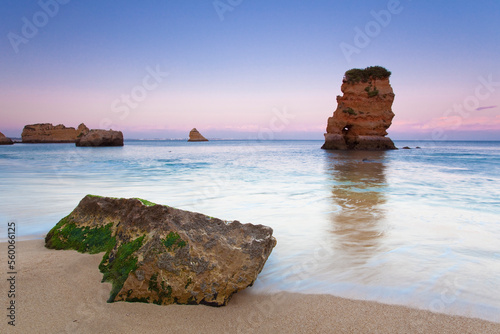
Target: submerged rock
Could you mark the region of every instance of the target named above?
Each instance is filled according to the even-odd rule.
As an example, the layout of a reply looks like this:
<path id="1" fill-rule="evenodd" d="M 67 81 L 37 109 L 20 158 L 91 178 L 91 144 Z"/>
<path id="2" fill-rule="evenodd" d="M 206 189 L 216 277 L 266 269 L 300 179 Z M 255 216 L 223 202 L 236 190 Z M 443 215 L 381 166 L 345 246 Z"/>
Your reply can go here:
<path id="1" fill-rule="evenodd" d="M 123 146 L 124 144 L 123 135 L 121 131 L 107 130 L 93 129 L 86 134 L 77 139 L 76 146 L 91 146 L 95 147 L 102 146 Z"/>
<path id="2" fill-rule="evenodd" d="M 0 132 L 0 145 L 12 145 L 13 143 L 13 142 L 10 138 L 6 137 L 3 133 Z"/>
<path id="3" fill-rule="evenodd" d="M 337 96 L 338 106 L 332 117 L 328 118 L 327 132 L 325 136 L 325 142 L 322 148 L 332 150 L 383 150 L 396 148 L 391 139 L 387 137 L 387 130 L 391 124 L 394 114 L 391 109 L 395 95 L 389 82 L 389 77 L 391 73 L 382 67 L 375 66 L 364 69 L 353 69 L 346 72 L 341 89 L 343 96 Z"/>
<path id="4" fill-rule="evenodd" d="M 22 143 L 72 143 L 76 142 L 77 138 L 88 133 L 89 129 L 83 123 L 79 125 L 77 129 L 70 127 L 66 127 L 61 124 L 55 126 L 49 123 L 40 123 L 38 124 L 26 125 L 23 130 L 22 135 Z"/>
<path id="5" fill-rule="evenodd" d="M 208 139 L 207 139 L 202 135 L 200 133 L 196 128 L 193 128 L 190 132 L 188 142 L 206 141 L 208 141 Z"/>
<path id="6" fill-rule="evenodd" d="M 276 243 L 272 229 L 263 225 L 243 224 L 237 221 L 228 222 L 201 214 L 182 210 L 137 199 L 118 199 L 86 195 L 72 213 L 60 221 L 47 235 L 45 240 L 47 248 L 58 249 L 75 249 L 81 252 L 97 253 L 106 252 L 99 268 L 104 275 L 103 280 L 113 284 L 109 301 L 135 301 L 162 304 L 205 304 L 215 306 L 222 306 L 227 304 L 233 294 L 253 284 Z"/>

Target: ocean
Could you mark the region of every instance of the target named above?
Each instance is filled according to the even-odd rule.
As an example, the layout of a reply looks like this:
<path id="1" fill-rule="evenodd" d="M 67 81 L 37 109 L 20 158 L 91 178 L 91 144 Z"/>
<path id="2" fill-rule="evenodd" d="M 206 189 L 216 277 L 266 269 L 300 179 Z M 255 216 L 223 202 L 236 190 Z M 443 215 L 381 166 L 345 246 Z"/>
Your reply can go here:
<path id="1" fill-rule="evenodd" d="M 199 143 L 179 141 L 126 141 L 124 147 L 96 148 L 79 148 L 71 144 L 20 144 L 0 147 L 0 240 L 7 240 L 7 222 L 14 221 L 18 227 L 17 236 L 26 239 L 40 238 L 73 209 L 86 194 L 128 198 L 136 197 L 228 220 L 267 225 L 273 228 L 278 243 L 249 293 L 266 293 L 281 291 L 331 295 L 403 305 L 445 313 L 462 315 L 500 322 L 500 142 L 470 142 L 394 141 L 398 147 L 409 146 L 413 149 L 381 152 L 346 152 L 321 150 L 322 141 L 214 141 Z"/>

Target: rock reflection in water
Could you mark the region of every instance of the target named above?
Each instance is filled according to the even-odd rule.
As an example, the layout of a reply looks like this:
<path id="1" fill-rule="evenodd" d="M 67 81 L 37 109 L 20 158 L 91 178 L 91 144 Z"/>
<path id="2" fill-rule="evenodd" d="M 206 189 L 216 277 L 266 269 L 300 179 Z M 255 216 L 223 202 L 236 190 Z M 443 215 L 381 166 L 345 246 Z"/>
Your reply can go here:
<path id="1" fill-rule="evenodd" d="M 385 167 L 384 161 L 386 152 L 374 151 L 345 151 L 343 152 L 329 152 L 327 156 L 327 170 L 333 179 L 332 200 L 339 209 L 331 213 L 333 244 L 338 256 L 343 257 L 342 266 L 347 266 L 364 264 L 370 258 L 380 251 L 381 239 L 384 235 L 384 222 L 385 213 L 383 205 L 387 200 L 384 191 L 386 186 Z"/>

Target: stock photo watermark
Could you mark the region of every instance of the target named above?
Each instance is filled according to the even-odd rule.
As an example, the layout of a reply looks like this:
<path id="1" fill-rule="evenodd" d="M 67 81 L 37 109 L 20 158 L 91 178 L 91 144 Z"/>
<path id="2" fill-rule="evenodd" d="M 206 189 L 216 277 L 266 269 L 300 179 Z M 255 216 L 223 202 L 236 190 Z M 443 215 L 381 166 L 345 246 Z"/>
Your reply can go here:
<path id="1" fill-rule="evenodd" d="M 275 134 L 284 131 L 286 128 L 296 116 L 295 114 L 289 112 L 286 107 L 281 108 L 274 107 L 271 112 L 273 116 L 269 120 L 268 126 L 259 128 L 256 140 L 260 141 L 275 140 Z M 205 199 L 220 195 L 225 187 L 231 184 L 231 177 L 227 172 L 222 174 L 214 175 L 210 175 L 210 186 L 201 189 L 197 197 L 198 198 L 196 202 L 197 205 L 201 204 Z M 257 152 L 257 148 L 251 143 L 247 143 L 243 150 L 247 157 Z M 238 161 L 234 161 L 234 165 L 239 165 Z M 249 138 L 254 140 L 256 138 Z"/>
<path id="2" fill-rule="evenodd" d="M 256 330 L 269 319 L 287 302 L 286 296 L 280 293 L 271 294 L 264 302 L 254 304 L 244 317 L 241 316 L 236 319 L 237 327 L 237 333 L 253 332 Z M 309 260 L 301 263 L 296 263 L 284 272 L 285 282 L 290 284 L 292 291 L 297 290 L 310 275 L 308 274 L 316 271 L 321 263 L 325 263 L 326 259 L 332 257 L 335 253 L 332 247 L 327 242 L 320 240 L 317 247 L 312 254 Z"/>
<path id="3" fill-rule="evenodd" d="M 110 107 L 111 111 L 122 121 L 126 119 L 129 115 L 131 110 L 135 109 L 148 97 L 149 93 L 157 89 L 169 74 L 161 69 L 159 64 L 154 67 L 147 66 L 145 70 L 147 73 L 143 78 L 140 84 L 135 85 L 128 94 L 121 94 L 120 98 L 113 100 Z M 109 118 L 103 118 L 100 123 L 100 128 L 110 128 L 113 124 L 113 120 Z"/>
<path id="4" fill-rule="evenodd" d="M 225 20 L 225 14 L 228 12 L 232 12 L 235 8 L 243 3 L 243 0 L 215 0 L 217 1 L 213 1 L 213 6 L 221 22 Z"/>
<path id="5" fill-rule="evenodd" d="M 7 250 L 7 268 L 6 273 L 8 285 L 7 286 L 7 296 L 8 300 L 6 310 L 7 308 L 7 324 L 10 326 L 16 326 L 16 309 L 18 306 L 16 303 L 16 289 L 17 275 L 16 252 L 16 222 L 7 222 L 7 236 L 8 240 L 6 244 Z"/>
<path id="6" fill-rule="evenodd" d="M 464 121 L 470 117 L 474 111 L 480 110 L 481 102 L 490 98 L 500 85 L 500 81 L 494 81 L 492 73 L 486 77 L 482 76 L 478 77 L 479 84 L 475 88 L 473 93 L 464 98 L 462 102 L 455 104 L 450 108 L 444 111 L 442 118 L 446 121 L 453 120 L 453 123 L 447 125 L 446 129 L 453 130 L 457 129 L 463 125 Z M 449 137 L 446 134 L 445 127 L 439 127 L 432 130 L 431 137 L 433 141 L 445 140 Z"/>
<path id="7" fill-rule="evenodd" d="M 387 4 L 386 8 L 378 11 L 373 10 L 369 13 L 373 19 L 367 22 L 362 28 L 357 25 L 354 29 L 354 36 L 351 43 L 341 42 L 339 46 L 347 62 L 350 63 L 354 54 L 360 54 L 362 50 L 368 47 L 374 39 L 382 33 L 383 29 L 388 27 L 395 15 L 401 14 L 404 8 L 399 0 L 389 0 Z"/>
<path id="8" fill-rule="evenodd" d="M 432 300 L 429 306 L 430 306 L 431 311 L 436 312 L 443 312 L 446 308 L 448 306 L 454 303 L 461 294 L 460 290 L 462 286 L 458 283 L 458 279 L 456 277 L 453 281 L 447 280 L 445 282 L 446 287 L 441 292 L 439 297 Z"/>
<path id="9" fill-rule="evenodd" d="M 68 4 L 71 0 L 39 0 L 37 3 L 41 10 L 37 11 L 29 18 L 25 16 L 21 17 L 22 25 L 19 32 L 20 33 L 10 32 L 6 35 L 15 53 L 19 53 L 19 48 L 21 44 L 26 44 L 38 35 L 40 29 L 44 28 L 59 12 L 62 5 Z"/>

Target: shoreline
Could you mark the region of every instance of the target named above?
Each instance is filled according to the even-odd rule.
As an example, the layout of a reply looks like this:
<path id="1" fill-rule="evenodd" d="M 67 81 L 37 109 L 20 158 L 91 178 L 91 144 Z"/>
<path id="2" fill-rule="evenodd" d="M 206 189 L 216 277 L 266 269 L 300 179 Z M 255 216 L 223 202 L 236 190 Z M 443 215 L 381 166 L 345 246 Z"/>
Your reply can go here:
<path id="1" fill-rule="evenodd" d="M 245 290 L 236 294 L 227 306 L 218 308 L 200 305 L 195 306 L 179 305 L 160 306 L 152 304 L 117 302 L 106 304 L 111 284 L 101 283 L 102 275 L 97 269 L 103 254 L 88 255 L 72 251 L 60 251 L 45 249 L 43 239 L 16 242 L 16 327 L 9 326 L 4 315 L 0 328 L 0 332 L 22 333 L 28 331 L 42 333 L 89 333 L 98 332 L 121 333 L 134 333 L 138 331 L 178 332 L 196 333 L 202 330 L 208 333 L 323 332 L 355 333 L 359 332 L 382 333 L 457 333 L 500 333 L 500 324 L 479 319 L 433 313 L 429 311 L 414 309 L 404 306 L 381 304 L 376 302 L 352 300 L 328 295 L 312 295 L 283 292 L 272 294 L 255 294 Z M 1 279 L 2 305 L 8 305 L 7 292 L 7 279 Z M 2 253 L 6 257 L 7 243 L 1 243 Z"/>

